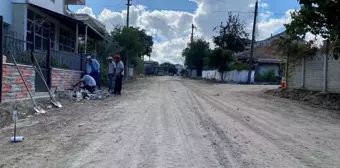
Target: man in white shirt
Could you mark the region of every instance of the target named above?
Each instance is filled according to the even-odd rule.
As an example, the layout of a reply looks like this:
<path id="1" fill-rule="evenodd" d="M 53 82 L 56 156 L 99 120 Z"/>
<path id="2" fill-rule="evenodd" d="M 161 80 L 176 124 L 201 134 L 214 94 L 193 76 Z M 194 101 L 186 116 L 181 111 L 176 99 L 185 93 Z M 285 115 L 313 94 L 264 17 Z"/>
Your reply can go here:
<path id="1" fill-rule="evenodd" d="M 122 81 L 124 74 L 124 65 L 119 55 L 117 55 L 115 56 L 116 66 L 116 74 L 117 74 L 116 76 L 114 92 L 112 92 L 116 95 L 121 95 L 122 85 Z"/>
<path id="2" fill-rule="evenodd" d="M 87 90 L 91 93 L 93 93 L 95 91 L 96 83 L 95 79 L 91 76 L 84 73 L 82 73 L 81 78 L 81 79 L 78 83 L 73 86 L 74 87 L 75 87 L 81 84 L 82 83 L 84 83 L 84 86 L 82 88 Z"/>
<path id="3" fill-rule="evenodd" d="M 101 80 L 100 77 L 100 65 L 98 61 L 94 58 L 93 58 L 89 55 L 88 57 L 87 55 L 88 62 L 87 60 L 86 69 L 86 73 L 88 74 L 94 78 L 99 89 L 101 89 L 100 80 Z"/>
<path id="4" fill-rule="evenodd" d="M 109 85 L 109 93 L 113 88 L 113 81 L 116 71 L 116 66 L 115 62 L 114 62 L 112 57 L 109 57 L 108 60 L 109 61 L 108 68 Z"/>

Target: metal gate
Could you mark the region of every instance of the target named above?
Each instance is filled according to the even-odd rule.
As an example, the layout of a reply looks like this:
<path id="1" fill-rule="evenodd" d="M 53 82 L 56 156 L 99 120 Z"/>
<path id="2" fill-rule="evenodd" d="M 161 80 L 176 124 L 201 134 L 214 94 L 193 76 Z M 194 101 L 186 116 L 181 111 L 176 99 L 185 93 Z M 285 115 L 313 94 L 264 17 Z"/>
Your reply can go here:
<path id="1" fill-rule="evenodd" d="M 32 65 L 32 59 L 33 54 L 35 55 L 38 62 L 41 68 L 45 80 L 48 81 L 49 71 L 48 73 L 47 64 L 47 52 L 45 51 L 33 51 L 33 44 L 25 39 L 23 34 L 19 34 L 14 32 L 8 31 L 4 31 L 3 42 L 3 55 L 7 56 L 7 58 L 6 62 L 13 63 L 12 55 L 15 58 L 18 64 L 31 65 Z M 42 79 L 38 73 L 36 71 L 35 78 L 35 91 L 38 92 L 47 92 L 47 89 Z"/>

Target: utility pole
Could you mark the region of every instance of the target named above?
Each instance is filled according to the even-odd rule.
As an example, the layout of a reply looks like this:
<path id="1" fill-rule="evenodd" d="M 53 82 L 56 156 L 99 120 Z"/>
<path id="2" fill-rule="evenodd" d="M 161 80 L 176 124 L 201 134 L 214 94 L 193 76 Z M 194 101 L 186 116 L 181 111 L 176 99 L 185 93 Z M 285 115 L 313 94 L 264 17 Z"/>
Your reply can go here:
<path id="1" fill-rule="evenodd" d="M 252 62 L 254 51 L 255 36 L 256 24 L 257 20 L 258 8 L 258 0 L 257 0 L 255 4 L 254 20 L 253 27 L 252 35 L 251 50 L 251 54 L 249 60 L 249 65 L 248 80 L 248 84 L 252 83 L 251 82 L 251 79 L 252 65 L 253 62 Z"/>
<path id="2" fill-rule="evenodd" d="M 195 27 L 193 23 L 192 25 L 192 29 L 191 38 L 191 44 L 193 41 L 194 35 L 194 31 Z"/>
<path id="3" fill-rule="evenodd" d="M 126 80 L 128 80 L 129 76 L 129 59 L 128 54 L 128 50 L 126 47 L 126 71 L 128 73 L 124 76 L 126 76 Z M 131 0 L 127 0 L 127 5 L 126 3 L 127 7 L 127 13 L 126 26 L 128 29 L 129 25 L 129 17 L 131 2 L 130 4 Z"/>

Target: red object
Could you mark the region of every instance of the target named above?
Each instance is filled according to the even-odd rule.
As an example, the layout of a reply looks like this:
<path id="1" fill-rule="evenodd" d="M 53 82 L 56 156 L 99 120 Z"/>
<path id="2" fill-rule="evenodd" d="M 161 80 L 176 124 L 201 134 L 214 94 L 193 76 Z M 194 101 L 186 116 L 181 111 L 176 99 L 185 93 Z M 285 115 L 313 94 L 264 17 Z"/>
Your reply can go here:
<path id="1" fill-rule="evenodd" d="M 281 88 L 286 88 L 286 84 L 284 80 L 282 80 L 281 84 Z"/>
<path id="2" fill-rule="evenodd" d="M 114 58 L 114 59 L 119 60 L 122 58 L 118 55 L 117 54 Z"/>

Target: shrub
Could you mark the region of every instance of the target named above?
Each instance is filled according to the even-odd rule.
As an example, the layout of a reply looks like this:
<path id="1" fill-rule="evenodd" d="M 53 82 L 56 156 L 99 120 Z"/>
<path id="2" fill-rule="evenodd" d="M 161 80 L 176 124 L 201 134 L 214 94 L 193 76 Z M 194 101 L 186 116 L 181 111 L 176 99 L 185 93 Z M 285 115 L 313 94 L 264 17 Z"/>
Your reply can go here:
<path id="1" fill-rule="evenodd" d="M 256 74 L 255 77 L 255 81 L 260 82 L 278 82 L 278 79 L 275 74 L 275 70 L 273 69 L 267 71 L 263 74 Z"/>

